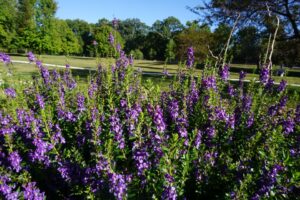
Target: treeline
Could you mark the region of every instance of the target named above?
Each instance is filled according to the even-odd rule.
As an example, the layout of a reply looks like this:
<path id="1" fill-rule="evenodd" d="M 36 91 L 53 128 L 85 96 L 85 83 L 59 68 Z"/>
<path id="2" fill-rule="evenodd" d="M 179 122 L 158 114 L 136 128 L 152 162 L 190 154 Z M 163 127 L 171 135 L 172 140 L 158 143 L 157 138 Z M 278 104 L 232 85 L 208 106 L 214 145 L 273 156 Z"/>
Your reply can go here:
<path id="1" fill-rule="evenodd" d="M 55 17 L 57 7 L 57 3 L 52 0 L 0 0 L 0 48 L 8 52 L 16 52 L 23 53 L 28 51 L 32 51 L 42 54 L 93 56 L 97 55 L 104 57 L 113 55 L 113 50 L 108 40 L 109 34 L 113 33 L 116 42 L 122 46 L 127 54 L 131 54 L 137 59 L 164 60 L 162 61 L 175 62 L 185 60 L 186 50 L 189 46 L 193 46 L 195 51 L 195 56 L 198 62 L 204 62 L 208 55 L 218 55 L 226 43 L 231 30 L 231 26 L 225 23 L 221 23 L 213 29 L 207 24 L 201 24 L 196 21 L 187 22 L 184 26 L 176 17 L 169 17 L 163 20 L 157 20 L 151 27 L 142 22 L 138 19 L 133 19 L 119 20 L 117 25 L 106 19 L 99 19 L 97 23 L 93 24 L 80 19 L 72 20 L 62 20 Z M 228 55 L 232 62 L 239 63 L 256 63 L 263 59 L 264 54 L 267 48 L 269 35 L 275 29 L 270 22 L 264 30 L 255 26 L 245 26 L 240 28 L 234 33 L 229 50 Z M 297 53 L 295 53 L 295 43 L 286 41 L 277 41 L 274 51 L 274 57 L 273 62 L 277 64 L 294 65 L 297 63 Z M 278 35 L 286 34 L 284 29 L 279 29 Z"/>

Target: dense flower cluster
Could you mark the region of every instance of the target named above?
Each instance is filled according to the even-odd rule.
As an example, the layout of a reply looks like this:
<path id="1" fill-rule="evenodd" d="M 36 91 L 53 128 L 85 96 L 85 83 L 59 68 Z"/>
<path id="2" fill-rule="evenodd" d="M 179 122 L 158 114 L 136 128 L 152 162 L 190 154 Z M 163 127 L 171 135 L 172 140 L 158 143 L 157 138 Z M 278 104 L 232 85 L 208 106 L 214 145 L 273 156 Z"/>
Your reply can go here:
<path id="1" fill-rule="evenodd" d="M 142 74 L 132 68 L 133 60 L 124 53 L 120 46 L 116 45 L 117 58 L 111 67 L 99 65 L 98 71 L 91 75 L 88 83 L 75 82 L 69 64 L 64 71 L 50 71 L 31 53 L 27 54 L 29 61 L 36 63 L 40 76 L 35 77 L 33 82 L 22 85 L 6 83 L 0 89 L 0 195 L 0 199 L 23 199 L 27 200 L 60 199 L 196 199 L 298 199 L 299 195 L 300 141 L 300 108 L 298 95 L 291 96 L 287 83 L 282 81 L 276 86 L 267 68 L 262 69 L 259 82 L 244 83 L 245 73 L 241 71 L 239 82 L 235 84 L 229 81 L 229 66 L 224 66 L 218 71 L 209 67 L 204 69 L 199 77 L 193 68 L 194 62 L 193 48 L 188 49 L 186 69 L 175 76 L 167 89 L 162 91 L 150 81 L 143 83 Z M 0 54 L 1 61 L 6 63 L 10 62 L 6 54 Z M 111 36 L 110 42 L 117 44 Z M 166 73 L 161 75 L 164 81 Z"/>

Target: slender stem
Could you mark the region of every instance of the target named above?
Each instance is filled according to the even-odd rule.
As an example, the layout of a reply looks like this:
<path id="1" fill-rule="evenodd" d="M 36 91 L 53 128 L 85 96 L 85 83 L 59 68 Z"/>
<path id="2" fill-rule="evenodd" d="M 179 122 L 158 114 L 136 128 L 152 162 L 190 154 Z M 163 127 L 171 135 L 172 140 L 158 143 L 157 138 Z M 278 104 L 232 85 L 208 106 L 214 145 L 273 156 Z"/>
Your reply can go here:
<path id="1" fill-rule="evenodd" d="M 236 27 L 240 17 L 240 13 L 239 13 L 237 18 L 234 24 L 232 29 L 231 30 L 230 34 L 228 38 L 227 43 L 225 47 L 225 49 L 223 59 L 222 67 L 225 65 L 227 54 L 228 49 L 231 39 L 233 33 Z"/>
<path id="2" fill-rule="evenodd" d="M 278 16 L 276 16 L 277 22 L 276 28 L 273 39 L 271 47 L 270 56 L 269 54 L 269 58 L 268 69 L 269 67 L 272 71 L 272 56 L 274 48 L 275 42 L 277 35 L 280 23 L 280 20 Z"/>

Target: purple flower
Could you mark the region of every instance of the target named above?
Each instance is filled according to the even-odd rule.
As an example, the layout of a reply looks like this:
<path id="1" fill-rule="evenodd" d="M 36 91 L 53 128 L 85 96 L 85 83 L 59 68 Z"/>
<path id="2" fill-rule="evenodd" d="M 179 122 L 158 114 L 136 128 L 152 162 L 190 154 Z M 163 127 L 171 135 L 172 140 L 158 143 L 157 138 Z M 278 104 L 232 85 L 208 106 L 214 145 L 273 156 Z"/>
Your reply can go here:
<path id="1" fill-rule="evenodd" d="M 110 189 L 110 192 L 114 194 L 114 195 L 117 200 L 120 200 L 125 199 L 123 198 L 127 196 L 127 188 L 126 177 L 124 175 L 115 173 L 114 172 L 112 173 L 108 173 Z"/>
<path id="2" fill-rule="evenodd" d="M 138 176 L 140 176 L 144 175 L 144 172 L 150 167 L 149 158 L 149 154 L 146 149 L 145 147 L 134 147 L 133 150 L 133 157 L 136 163 L 136 165 L 138 172 Z"/>
<path id="3" fill-rule="evenodd" d="M 57 123 L 54 127 L 52 124 L 48 127 L 50 127 L 54 133 L 52 136 L 52 138 L 51 138 L 54 143 L 54 145 L 60 143 L 60 144 L 64 144 L 66 142 L 64 137 L 62 135 L 61 130 L 58 124 Z"/>
<path id="4" fill-rule="evenodd" d="M 230 97 L 233 97 L 235 93 L 235 90 L 233 86 L 231 85 L 229 85 L 228 88 L 228 93 Z"/>
<path id="5" fill-rule="evenodd" d="M 92 80 L 88 90 L 88 94 L 90 98 L 93 98 L 97 90 L 97 84 L 93 81 Z"/>
<path id="6" fill-rule="evenodd" d="M 175 200 L 177 199 L 177 195 L 176 188 L 173 186 L 166 186 L 168 187 L 164 187 L 164 190 L 162 195 L 162 199 L 165 200 Z"/>
<path id="7" fill-rule="evenodd" d="M 120 149 L 124 149 L 125 147 L 125 140 L 123 136 L 123 132 L 122 127 L 120 120 L 120 118 L 118 116 L 118 111 L 116 108 L 113 112 L 113 113 L 110 118 L 110 128 L 112 133 L 113 131 L 115 141 L 118 143 L 118 146 Z"/>
<path id="8" fill-rule="evenodd" d="M 225 66 L 219 69 L 219 76 L 220 76 L 222 80 L 227 81 L 229 77 L 229 67 L 230 66 L 226 65 Z"/>
<path id="9" fill-rule="evenodd" d="M 166 125 L 164 121 L 162 111 L 159 105 L 156 105 L 153 115 L 153 119 L 154 123 L 155 124 L 158 131 L 158 132 L 163 133 L 165 131 L 166 127 Z"/>
<path id="10" fill-rule="evenodd" d="M 187 68 L 191 68 L 193 66 L 194 62 L 194 51 L 193 47 L 189 47 L 187 50 L 187 60 L 186 64 Z"/>
<path id="11" fill-rule="evenodd" d="M 235 125 L 235 116 L 234 115 L 230 115 L 228 118 L 228 120 L 226 125 L 227 129 L 228 127 L 232 129 L 234 129 Z"/>
<path id="12" fill-rule="evenodd" d="M 0 53 L 0 61 L 1 59 L 4 64 L 8 64 L 12 62 L 11 61 L 10 56 L 4 53 Z"/>
<path id="13" fill-rule="evenodd" d="M 112 20 L 112 24 L 114 28 L 117 28 L 119 20 L 115 18 Z"/>
<path id="14" fill-rule="evenodd" d="M 285 90 L 287 85 L 287 81 L 283 80 L 282 80 L 279 85 L 277 91 L 280 92 L 284 91 Z"/>
<path id="15" fill-rule="evenodd" d="M 50 74 L 47 68 L 42 65 L 39 66 L 39 67 L 41 75 L 43 79 L 45 85 L 47 86 L 51 83 Z"/>
<path id="16" fill-rule="evenodd" d="M 18 191 L 14 191 L 16 192 L 11 192 L 13 193 L 8 194 L 5 196 L 7 200 L 19 200 L 20 198 L 19 197 L 20 195 Z"/>
<path id="17" fill-rule="evenodd" d="M 117 59 L 116 64 L 116 68 L 118 69 L 122 69 L 120 68 L 126 69 L 128 67 L 129 63 L 129 59 L 128 59 L 123 51 L 120 52 L 120 57 Z"/>
<path id="18" fill-rule="evenodd" d="M 108 40 L 111 45 L 114 46 L 114 40 L 115 42 L 113 34 L 111 33 L 110 32 Z"/>
<path id="19" fill-rule="evenodd" d="M 173 121 L 176 121 L 177 117 L 178 119 L 179 113 L 179 105 L 177 100 L 176 99 L 172 99 L 170 102 L 168 107 L 171 118 Z"/>
<path id="20" fill-rule="evenodd" d="M 288 97 L 287 96 L 283 96 L 280 100 L 278 105 L 278 109 L 282 109 L 286 106 L 288 99 Z"/>
<path id="21" fill-rule="evenodd" d="M 36 58 L 34 54 L 30 51 L 30 53 L 29 51 L 27 55 L 29 62 L 35 62 L 36 60 Z"/>
<path id="22" fill-rule="evenodd" d="M 6 97 L 15 98 L 16 96 L 16 91 L 12 88 L 7 88 L 6 90 L 5 88 L 5 94 L 8 96 Z"/>
<path id="23" fill-rule="evenodd" d="M 65 181 L 70 181 L 71 179 L 71 170 L 68 163 L 63 163 L 59 161 L 59 163 L 58 161 L 59 167 L 57 169 L 61 176 Z"/>
<path id="24" fill-rule="evenodd" d="M 81 112 L 85 110 L 86 108 L 85 109 L 85 105 L 84 102 L 85 104 L 85 99 L 84 95 L 83 95 L 79 93 L 77 95 L 77 108 L 79 112 Z"/>
<path id="25" fill-rule="evenodd" d="M 125 99 L 121 99 L 120 102 L 120 104 L 121 108 L 125 108 L 127 105 L 127 101 Z"/>
<path id="26" fill-rule="evenodd" d="M 70 70 L 70 65 L 66 65 L 66 68 L 64 74 L 64 81 L 69 89 L 73 89 L 75 88 L 77 84 L 75 80 L 72 78 Z"/>
<path id="27" fill-rule="evenodd" d="M 268 81 L 270 77 L 269 75 L 269 71 L 268 67 L 263 67 L 261 70 L 260 75 L 260 79 L 261 83 L 265 84 L 263 85 L 267 84 Z"/>
<path id="28" fill-rule="evenodd" d="M 132 107 L 127 109 L 126 114 L 128 126 L 128 130 L 131 137 L 132 136 L 134 135 L 133 131 L 135 130 L 135 127 L 138 122 L 138 118 L 140 114 L 142 111 L 142 110 L 139 104 L 134 104 Z"/>
<path id="29" fill-rule="evenodd" d="M 187 96 L 187 105 L 190 113 L 193 113 L 194 107 L 197 102 L 199 99 L 199 92 L 197 88 L 197 86 L 195 80 L 193 80 L 190 87 L 190 90 Z"/>
<path id="30" fill-rule="evenodd" d="M 195 139 L 195 145 L 196 149 L 199 149 L 201 143 L 202 137 L 202 133 L 199 129 L 198 131 Z"/>
<path id="31" fill-rule="evenodd" d="M 35 160 L 43 162 L 46 166 L 49 166 L 50 162 L 49 157 L 45 154 L 48 153 L 52 148 L 53 150 L 53 145 L 46 142 L 39 138 L 35 138 L 33 142 L 36 148 L 34 152 L 32 154 L 31 152 L 31 157 L 34 162 Z"/>
<path id="32" fill-rule="evenodd" d="M 217 120 L 221 121 L 225 121 L 226 122 L 228 120 L 229 116 L 227 115 L 225 110 L 221 108 L 216 108 L 215 111 L 216 116 Z"/>
<path id="33" fill-rule="evenodd" d="M 42 96 L 39 94 L 37 94 L 36 97 L 36 101 L 40 108 L 40 109 L 44 109 L 45 105 L 44 101 L 43 96 Z"/>
<path id="34" fill-rule="evenodd" d="M 250 114 L 247 120 L 246 125 L 247 123 L 247 128 L 249 128 L 253 125 L 254 121 L 254 114 L 252 114 L 254 113 Z"/>
<path id="35" fill-rule="evenodd" d="M 294 132 L 295 123 L 293 119 L 290 117 L 289 117 L 285 120 L 284 120 L 282 125 L 283 125 L 284 132 L 285 134 L 289 134 L 293 132 Z"/>
<path id="36" fill-rule="evenodd" d="M 45 194 L 40 191 L 36 186 L 36 183 L 34 182 L 31 182 L 27 183 L 24 187 L 23 185 L 24 191 L 24 199 L 27 200 L 44 200 L 45 198 Z"/>
<path id="37" fill-rule="evenodd" d="M 245 95 L 244 97 L 243 95 L 242 102 L 242 107 L 244 111 L 249 112 L 251 108 L 252 104 L 252 99 L 249 95 Z"/>
<path id="38" fill-rule="evenodd" d="M 120 54 L 122 47 L 121 49 L 121 45 L 118 43 L 116 46 L 117 53 L 118 51 Z"/>
<path id="39" fill-rule="evenodd" d="M 8 184 L 8 183 L 6 182 L 11 181 L 9 177 L 5 176 L 0 176 L 0 184 L 1 182 L 0 187 L 0 192 L 5 195 L 9 194 L 11 193 L 13 188 L 9 185 Z"/>
<path id="40" fill-rule="evenodd" d="M 266 90 L 267 90 L 271 91 L 274 85 L 274 80 L 271 78 L 269 78 L 266 85 L 265 86 Z"/>
<path id="41" fill-rule="evenodd" d="M 21 162 L 22 160 L 17 151 L 13 151 L 15 152 L 10 153 L 8 159 L 8 160 L 10 163 L 10 164 L 15 171 L 18 172 L 21 170 Z"/>
<path id="42" fill-rule="evenodd" d="M 209 77 L 202 79 L 202 84 L 203 88 L 208 90 L 209 89 L 214 89 L 216 91 L 217 89 L 216 80 L 214 76 L 209 76 Z"/>
<path id="43" fill-rule="evenodd" d="M 216 134 L 216 131 L 214 127 L 211 126 L 206 129 L 206 133 L 209 138 L 213 138 Z"/>
<path id="44" fill-rule="evenodd" d="M 278 106 L 277 105 L 273 105 L 271 106 L 270 106 L 268 110 L 268 114 L 269 116 L 273 116 L 276 115 L 276 114 L 278 110 Z"/>

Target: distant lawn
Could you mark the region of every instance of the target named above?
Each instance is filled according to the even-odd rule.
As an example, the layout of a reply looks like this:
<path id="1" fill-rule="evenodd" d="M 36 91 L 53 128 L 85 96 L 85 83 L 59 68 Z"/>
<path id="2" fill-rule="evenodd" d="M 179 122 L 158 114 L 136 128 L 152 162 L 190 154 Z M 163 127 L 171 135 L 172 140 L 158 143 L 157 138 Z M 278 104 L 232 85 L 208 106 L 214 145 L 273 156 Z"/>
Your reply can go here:
<path id="1" fill-rule="evenodd" d="M 89 70 L 97 70 L 97 65 L 101 64 L 105 67 L 111 66 L 114 62 L 114 59 L 110 58 L 100 58 L 82 57 L 68 56 L 70 57 L 63 56 L 59 56 L 44 55 L 37 57 L 44 63 L 59 65 L 69 64 L 72 66 L 86 68 L 87 70 L 85 73 L 84 70 L 76 70 L 72 69 L 73 73 L 77 76 L 84 78 L 89 74 Z M 136 69 L 141 68 L 143 72 L 151 72 L 162 73 L 164 66 L 168 71 L 170 73 L 176 73 L 178 69 L 178 65 L 174 64 L 169 64 L 165 65 L 164 62 L 159 61 L 139 60 L 135 60 L 134 65 Z M 16 76 L 20 79 L 28 79 L 34 74 L 38 72 L 36 66 L 33 64 L 27 64 L 15 63 L 13 66 L 13 70 Z M 233 72 L 230 73 L 230 78 L 234 79 L 238 79 L 239 76 L 238 71 L 243 70 L 248 70 L 246 79 L 248 80 L 259 79 L 259 75 L 253 73 L 256 67 L 255 65 L 232 64 L 231 68 Z M 300 77 L 295 77 L 287 76 L 283 77 L 273 76 L 275 82 L 279 82 L 283 79 L 288 81 L 289 84 L 300 84 Z M 11 56 L 11 60 L 27 61 L 27 56 Z M 6 70 L 4 66 L 0 68 L 0 73 L 6 73 Z M 300 69 L 289 69 L 286 71 L 293 71 L 300 72 Z M 196 69 L 196 74 L 201 75 L 201 70 Z M 278 66 L 274 66 L 274 70 L 278 68 Z M 55 67 L 48 67 L 49 69 L 53 69 Z"/>

